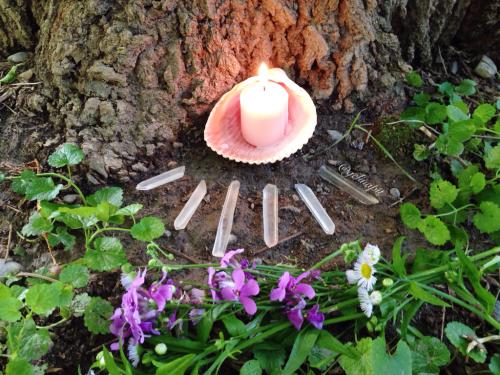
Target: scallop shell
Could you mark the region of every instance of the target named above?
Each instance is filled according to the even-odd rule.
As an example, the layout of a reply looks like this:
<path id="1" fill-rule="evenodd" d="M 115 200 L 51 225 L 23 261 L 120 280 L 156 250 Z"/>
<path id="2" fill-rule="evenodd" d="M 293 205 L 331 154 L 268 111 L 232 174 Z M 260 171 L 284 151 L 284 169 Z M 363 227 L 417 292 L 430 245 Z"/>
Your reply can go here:
<path id="1" fill-rule="evenodd" d="M 281 68 L 269 69 L 269 80 L 279 84 L 285 88 L 289 95 L 288 112 L 289 123 L 287 129 L 287 134 L 281 142 L 269 147 L 256 147 L 246 142 L 241 133 L 240 104 L 240 93 L 248 85 L 257 81 L 259 77 L 252 77 L 240 83 L 222 97 L 213 109 L 206 124 L 204 135 L 207 145 L 218 154 L 228 159 L 251 164 L 259 164 L 272 163 L 288 157 L 304 146 L 312 136 L 317 123 L 316 109 L 312 100 L 308 93 L 288 78 L 286 74 Z"/>

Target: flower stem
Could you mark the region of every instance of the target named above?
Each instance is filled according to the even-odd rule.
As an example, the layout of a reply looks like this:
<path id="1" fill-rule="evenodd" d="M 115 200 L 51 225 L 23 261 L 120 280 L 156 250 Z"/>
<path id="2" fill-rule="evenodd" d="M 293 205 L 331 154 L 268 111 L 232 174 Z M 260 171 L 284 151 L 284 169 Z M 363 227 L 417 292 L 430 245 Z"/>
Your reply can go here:
<path id="1" fill-rule="evenodd" d="M 343 251 L 339 250 L 331 254 L 319 262 L 310 269 L 311 271 L 316 269 L 320 267 L 325 263 L 334 258 L 342 253 L 342 252 Z"/>

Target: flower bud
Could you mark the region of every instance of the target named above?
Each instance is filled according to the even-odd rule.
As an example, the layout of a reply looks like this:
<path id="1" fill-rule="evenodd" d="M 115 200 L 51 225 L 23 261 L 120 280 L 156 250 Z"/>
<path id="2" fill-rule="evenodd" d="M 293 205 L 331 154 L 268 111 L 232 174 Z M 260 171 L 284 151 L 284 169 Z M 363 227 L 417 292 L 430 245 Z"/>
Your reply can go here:
<path id="1" fill-rule="evenodd" d="M 383 281 L 383 285 L 386 287 L 389 287 L 393 285 L 394 284 L 393 280 L 389 278 L 385 278 Z"/>
<path id="2" fill-rule="evenodd" d="M 162 355 L 166 353 L 167 352 L 167 348 L 166 344 L 162 343 L 155 345 L 155 351 L 158 355 Z"/>
<path id="3" fill-rule="evenodd" d="M 105 366 L 105 360 L 104 356 L 100 358 L 99 363 L 100 366 Z"/>
<path id="4" fill-rule="evenodd" d="M 350 249 L 357 249 L 358 247 L 358 241 L 354 241 L 350 243 L 348 244 L 350 245 L 348 245 Z"/>
<path id="5" fill-rule="evenodd" d="M 380 304 L 383 298 L 382 293 L 378 291 L 373 291 L 370 296 L 370 300 L 373 305 L 377 305 Z"/>
<path id="6" fill-rule="evenodd" d="M 123 272 L 128 274 L 132 272 L 133 268 L 131 264 L 129 263 L 127 263 L 122 266 L 122 270 Z"/>
<path id="7" fill-rule="evenodd" d="M 158 265 L 158 261 L 155 259 L 150 259 L 148 263 L 149 266 L 154 266 Z"/>
<path id="8" fill-rule="evenodd" d="M 346 250 L 344 253 L 344 260 L 346 264 L 348 264 L 352 262 L 357 256 L 356 252 L 352 250 Z"/>
<path id="9" fill-rule="evenodd" d="M 174 260 L 174 255 L 170 253 L 169 253 L 167 257 L 168 257 L 169 260 Z"/>
<path id="10" fill-rule="evenodd" d="M 383 327 L 383 324 L 381 323 L 377 324 L 375 327 L 375 331 L 382 331 Z"/>
<path id="11" fill-rule="evenodd" d="M 348 245 L 344 243 L 344 244 L 341 245 L 340 250 L 343 252 L 341 253 L 345 253 L 349 248 Z"/>
<path id="12" fill-rule="evenodd" d="M 366 327 L 369 332 L 373 332 L 374 328 L 372 323 L 369 320 L 366 324 Z"/>
<path id="13" fill-rule="evenodd" d="M 99 351 L 101 352 L 97 353 L 96 358 L 96 360 L 99 360 L 104 357 L 102 356 L 104 355 L 103 351 Z"/>
<path id="14" fill-rule="evenodd" d="M 374 325 L 376 325 L 378 322 L 378 320 L 376 316 L 372 316 L 370 320 L 370 322 Z"/>

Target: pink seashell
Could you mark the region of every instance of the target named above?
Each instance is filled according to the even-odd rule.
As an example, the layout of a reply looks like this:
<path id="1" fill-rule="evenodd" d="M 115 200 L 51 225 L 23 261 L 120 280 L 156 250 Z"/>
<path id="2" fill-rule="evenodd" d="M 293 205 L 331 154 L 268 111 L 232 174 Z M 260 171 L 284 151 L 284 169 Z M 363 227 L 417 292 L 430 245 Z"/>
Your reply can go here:
<path id="1" fill-rule="evenodd" d="M 269 80 L 277 83 L 284 87 L 289 94 L 288 113 L 289 122 L 284 139 L 272 146 L 263 148 L 254 146 L 246 142 L 241 133 L 240 102 L 240 94 L 244 87 L 257 81 L 259 77 L 252 77 L 237 85 L 229 92 L 224 95 L 212 110 L 205 128 L 204 137 L 209 147 L 218 154 L 231 160 L 252 164 L 262 164 L 275 162 L 290 156 L 305 145 L 312 136 L 317 123 L 316 109 L 312 100 L 307 92 L 288 78 L 286 74 L 281 68 L 269 69 Z"/>

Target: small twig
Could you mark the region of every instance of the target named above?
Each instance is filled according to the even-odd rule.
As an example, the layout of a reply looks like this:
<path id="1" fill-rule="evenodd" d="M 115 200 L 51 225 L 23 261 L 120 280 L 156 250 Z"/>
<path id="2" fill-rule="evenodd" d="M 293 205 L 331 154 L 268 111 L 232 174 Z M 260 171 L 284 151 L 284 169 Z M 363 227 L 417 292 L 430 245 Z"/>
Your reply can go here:
<path id="1" fill-rule="evenodd" d="M 5 103 L 1 103 L 5 106 L 16 115 L 17 115 L 17 113 Z"/>
<path id="2" fill-rule="evenodd" d="M 457 94 L 461 97 L 466 99 L 470 101 L 479 106 L 482 104 L 473 99 L 468 96 L 462 95 L 464 94 L 456 93 Z"/>
<path id="3" fill-rule="evenodd" d="M 161 245 L 157 245 L 164 250 L 169 252 L 186 260 L 194 264 L 198 264 L 200 263 L 190 257 L 172 248 L 167 246 L 167 247 Z"/>
<path id="4" fill-rule="evenodd" d="M 438 45 L 438 50 L 440 58 L 441 58 L 441 63 L 442 61 L 443 67 L 447 78 L 448 76 L 448 75 L 446 67 L 443 59 L 441 53 L 440 47 Z"/>
<path id="5" fill-rule="evenodd" d="M 19 213 L 21 213 L 23 212 L 11 206 L 0 200 L 0 204 L 3 205 L 4 205 L 10 209 L 11 209 Z"/>
<path id="6" fill-rule="evenodd" d="M 11 222 L 9 229 L 8 241 L 6 249 L 6 252 L 4 260 L 4 264 L 6 264 L 9 253 L 12 236 L 12 231 L 13 227 Z"/>
<path id="7" fill-rule="evenodd" d="M 17 86 L 32 85 L 36 85 L 44 83 L 42 82 L 36 82 L 34 83 L 19 83 L 9 84 L 9 86 Z"/>
<path id="8" fill-rule="evenodd" d="M 500 139 L 500 137 L 485 136 L 477 135 L 472 135 L 472 138 L 477 138 L 492 139 Z"/>
<path id="9" fill-rule="evenodd" d="M 53 261 L 54 266 L 58 265 L 57 264 L 57 263 L 52 252 L 52 249 L 48 239 L 48 235 L 47 233 L 43 233 L 42 235 L 45 239 L 51 256 Z"/>
<path id="10" fill-rule="evenodd" d="M 32 273 L 22 272 L 20 273 L 18 273 L 14 276 L 19 277 L 33 277 L 41 279 L 52 282 L 58 282 L 58 280 L 42 275 Z"/>
<path id="11" fill-rule="evenodd" d="M 411 196 L 413 193 L 417 188 L 418 187 L 414 187 L 412 191 L 404 197 L 399 199 L 399 200 L 390 205 L 388 208 L 390 208 L 398 204 L 403 202 L 403 200 Z"/>
<path id="12" fill-rule="evenodd" d="M 276 246 L 282 243 L 290 240 L 297 237 L 301 236 L 306 233 L 304 232 L 299 232 L 299 233 L 286 237 L 278 241 L 278 243 L 274 246 Z M 270 248 L 266 246 L 266 247 L 260 249 L 253 252 L 254 255 L 258 254 L 266 250 L 270 249 Z"/>
<path id="13" fill-rule="evenodd" d="M 102 347 L 103 345 L 106 346 L 113 343 L 118 341 L 119 339 L 120 338 L 115 338 L 111 340 L 89 351 L 88 350 L 86 354 L 88 354 L 102 350 Z"/>
<path id="14" fill-rule="evenodd" d="M 370 139 L 370 136 L 372 132 L 372 130 L 370 130 L 367 135 L 366 139 L 365 140 L 365 146 L 367 145 Z"/>

